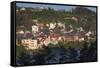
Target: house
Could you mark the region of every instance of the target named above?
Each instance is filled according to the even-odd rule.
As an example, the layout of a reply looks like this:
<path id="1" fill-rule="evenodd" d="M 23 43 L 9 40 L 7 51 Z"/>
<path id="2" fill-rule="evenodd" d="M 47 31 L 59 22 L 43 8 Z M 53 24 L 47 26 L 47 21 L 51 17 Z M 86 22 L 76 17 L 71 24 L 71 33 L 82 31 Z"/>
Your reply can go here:
<path id="1" fill-rule="evenodd" d="M 39 21 L 36 19 L 31 20 L 35 23 L 37 23 Z"/>
<path id="2" fill-rule="evenodd" d="M 64 41 L 84 41 L 85 33 L 86 32 L 82 31 L 80 32 L 76 32 L 66 33 L 63 37 Z"/>
<path id="3" fill-rule="evenodd" d="M 46 24 L 47 27 L 49 27 L 49 24 Z"/>
<path id="4" fill-rule="evenodd" d="M 77 22 L 78 20 L 78 18 L 73 16 L 72 19 L 73 20 Z"/>
<path id="5" fill-rule="evenodd" d="M 89 31 L 84 35 L 89 39 L 91 39 L 90 35 L 92 35 L 92 33 L 93 32 Z"/>
<path id="6" fill-rule="evenodd" d="M 35 39 L 22 39 L 21 42 L 25 47 L 26 45 L 26 49 L 37 49 L 38 47 L 37 40 Z"/>
<path id="7" fill-rule="evenodd" d="M 50 39 L 50 43 L 55 44 L 59 43 L 58 42 L 59 34 L 53 33 L 52 33 L 49 35 Z"/>
<path id="8" fill-rule="evenodd" d="M 25 31 L 26 34 L 30 34 L 31 32 L 27 30 L 28 31 Z"/>
<path id="9" fill-rule="evenodd" d="M 58 43 L 58 38 L 60 42 L 61 38 L 58 37 L 60 36 L 54 33 L 53 33 L 47 36 L 43 35 L 45 36 L 41 36 L 37 38 L 39 41 L 39 45 L 43 46 L 42 45 L 48 46 L 49 43 L 50 45 L 50 43 L 55 45 L 56 44 Z"/>
<path id="10" fill-rule="evenodd" d="M 16 36 L 16 40 L 17 42 L 15 43 L 20 45 L 21 44 L 21 40 L 24 39 L 32 38 L 33 37 L 32 33 L 29 32 L 31 31 L 24 31 L 24 34 L 20 33 L 17 33 Z"/>
<path id="11" fill-rule="evenodd" d="M 26 9 L 27 8 L 23 7 L 19 9 L 22 11 L 25 11 Z"/>
<path id="12" fill-rule="evenodd" d="M 90 31 L 85 34 L 85 35 L 89 37 L 92 33 L 91 31 Z"/>
<path id="13" fill-rule="evenodd" d="M 43 6 L 39 6 L 39 9 L 44 9 L 44 7 Z"/>
<path id="14" fill-rule="evenodd" d="M 47 44 L 51 44 L 50 43 L 55 45 L 56 44 L 58 43 L 58 38 L 56 37 L 52 37 L 48 36 L 43 42 L 44 45 L 47 46 L 49 45 Z"/>
<path id="15" fill-rule="evenodd" d="M 32 28 L 32 32 L 38 32 L 38 26 L 37 25 L 33 25 Z"/>
<path id="16" fill-rule="evenodd" d="M 50 23 L 49 26 L 50 24 L 49 29 L 54 29 L 56 27 L 56 23 Z"/>
<path id="17" fill-rule="evenodd" d="M 78 27 L 80 28 L 76 28 L 77 32 L 79 32 L 84 31 L 82 27 Z"/>
<path id="18" fill-rule="evenodd" d="M 48 46 L 49 43 L 51 43 L 50 36 L 48 36 L 42 43 L 46 46 Z"/>
<path id="19" fill-rule="evenodd" d="M 65 30 L 65 24 L 61 23 L 63 22 L 59 22 L 57 23 L 58 27 L 63 27 Z"/>
<path id="20" fill-rule="evenodd" d="M 75 35 L 76 36 L 72 35 L 66 35 L 68 36 L 63 36 L 64 41 L 78 41 L 79 40 L 79 36 Z"/>
<path id="21" fill-rule="evenodd" d="M 33 25 L 32 28 L 32 33 L 33 35 L 37 32 L 39 31 L 39 27 L 37 25 Z"/>
<path id="22" fill-rule="evenodd" d="M 85 30 L 81 27 L 80 26 L 80 31 L 84 31 Z"/>
<path id="23" fill-rule="evenodd" d="M 19 46 L 20 46 L 20 42 L 17 38 L 16 40 L 16 45 Z"/>
<path id="24" fill-rule="evenodd" d="M 15 33 L 17 34 L 22 34 L 26 33 L 22 30 L 20 30 Z"/>
<path id="25" fill-rule="evenodd" d="M 82 38 L 79 38 L 79 42 L 84 41 L 85 40 L 83 36 Z"/>
<path id="26" fill-rule="evenodd" d="M 87 32 L 83 31 L 80 31 L 79 34 L 79 42 L 86 40 L 85 39 L 85 33 Z"/>
<path id="27" fill-rule="evenodd" d="M 16 10 L 16 13 L 20 12 L 19 11 L 18 7 Z"/>

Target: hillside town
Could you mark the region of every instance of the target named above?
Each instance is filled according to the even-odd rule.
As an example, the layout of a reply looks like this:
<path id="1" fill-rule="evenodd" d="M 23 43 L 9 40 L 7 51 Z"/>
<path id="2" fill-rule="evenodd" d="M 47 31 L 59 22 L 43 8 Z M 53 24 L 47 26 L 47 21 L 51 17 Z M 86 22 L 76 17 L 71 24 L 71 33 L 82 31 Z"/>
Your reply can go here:
<path id="1" fill-rule="evenodd" d="M 97 61 L 97 22 L 96 15 L 97 15 L 95 7 L 78 6 L 56 5 L 51 5 L 33 4 L 21 3 L 17 3 L 16 6 L 16 50 L 16 65 L 35 65 L 54 64 L 64 63 L 83 62 L 90 62 Z"/>
<path id="2" fill-rule="evenodd" d="M 88 39 L 92 39 L 93 38 L 89 36 L 95 35 L 95 32 L 93 31 L 86 31 L 81 27 L 75 29 L 74 30 L 72 25 L 67 26 L 69 27 L 69 31 L 67 28 L 64 23 L 59 21 L 57 22 L 52 22 L 47 24 L 41 23 L 38 22 L 38 19 L 34 19 L 33 21 L 34 23 L 31 27 L 31 32 L 30 30 L 26 30 L 22 29 L 25 28 L 26 27 L 22 25 L 19 27 L 23 28 L 19 30 L 17 30 L 16 35 L 16 45 L 19 46 L 22 44 L 22 45 L 26 47 L 26 49 L 32 50 L 42 48 L 44 46 L 48 46 L 48 44 L 54 44 L 56 46 L 57 43 L 58 45 L 58 42 L 65 42 L 76 41 L 80 41 L 78 42 L 84 41 L 87 36 Z M 73 16 L 72 19 L 74 19 Z"/>

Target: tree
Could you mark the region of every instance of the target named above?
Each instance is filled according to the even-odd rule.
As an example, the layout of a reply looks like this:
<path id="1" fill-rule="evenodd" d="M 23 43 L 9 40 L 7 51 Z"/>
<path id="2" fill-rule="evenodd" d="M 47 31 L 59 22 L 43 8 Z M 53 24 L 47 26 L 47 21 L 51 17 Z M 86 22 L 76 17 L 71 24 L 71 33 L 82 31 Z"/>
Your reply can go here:
<path id="1" fill-rule="evenodd" d="M 76 62 L 77 60 L 77 53 L 75 49 L 76 48 L 70 48 L 69 46 L 69 50 L 70 56 L 69 54 L 70 58 L 70 62 Z"/>
<path id="2" fill-rule="evenodd" d="M 83 47 L 80 52 L 80 61 L 88 61 L 88 52 L 89 54 L 88 49 L 88 43 L 86 42 L 84 42 Z"/>
<path id="3" fill-rule="evenodd" d="M 22 65 L 31 65 L 29 58 L 30 58 L 30 55 L 26 54 L 25 52 L 21 52 L 20 56 L 18 57 L 19 59 L 19 63 Z"/>

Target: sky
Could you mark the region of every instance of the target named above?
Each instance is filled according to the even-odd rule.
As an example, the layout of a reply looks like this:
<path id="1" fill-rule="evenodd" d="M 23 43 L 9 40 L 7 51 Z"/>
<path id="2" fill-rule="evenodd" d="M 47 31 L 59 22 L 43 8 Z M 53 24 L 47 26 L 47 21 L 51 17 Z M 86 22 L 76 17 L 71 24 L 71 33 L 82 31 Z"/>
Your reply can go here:
<path id="1" fill-rule="evenodd" d="M 56 10 L 64 10 L 68 11 L 71 10 L 71 9 L 76 7 L 77 6 L 73 6 L 61 5 L 54 5 L 42 4 L 37 4 L 25 3 L 16 3 L 16 6 L 21 7 L 30 7 L 34 8 L 38 7 L 42 6 L 40 7 L 48 8 L 48 7 L 52 8 Z M 96 12 L 96 7 L 85 7 L 87 8 L 95 12 Z"/>

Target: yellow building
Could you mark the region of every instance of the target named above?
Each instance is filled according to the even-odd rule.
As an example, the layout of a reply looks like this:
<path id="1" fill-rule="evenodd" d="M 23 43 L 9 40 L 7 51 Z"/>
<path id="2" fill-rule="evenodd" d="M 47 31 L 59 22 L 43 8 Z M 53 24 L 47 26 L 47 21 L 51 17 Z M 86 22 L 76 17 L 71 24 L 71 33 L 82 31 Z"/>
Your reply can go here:
<path id="1" fill-rule="evenodd" d="M 37 49 L 38 47 L 37 40 L 29 39 L 22 39 L 21 42 L 24 46 L 26 46 L 27 49 Z"/>

